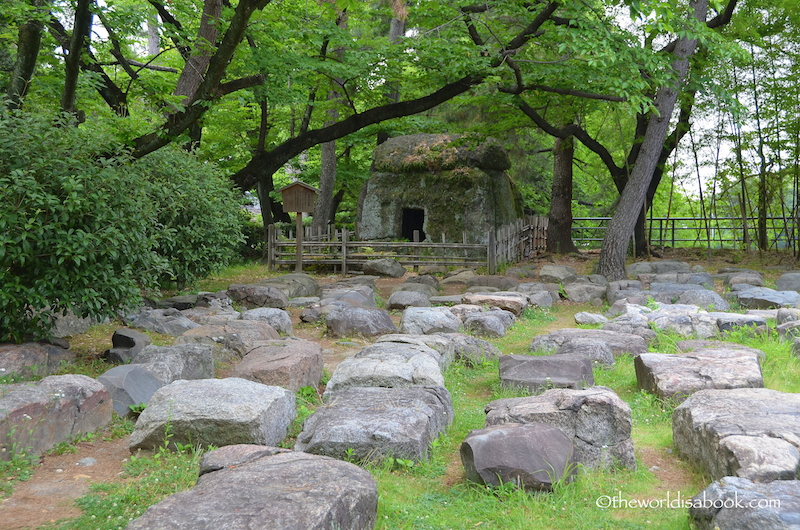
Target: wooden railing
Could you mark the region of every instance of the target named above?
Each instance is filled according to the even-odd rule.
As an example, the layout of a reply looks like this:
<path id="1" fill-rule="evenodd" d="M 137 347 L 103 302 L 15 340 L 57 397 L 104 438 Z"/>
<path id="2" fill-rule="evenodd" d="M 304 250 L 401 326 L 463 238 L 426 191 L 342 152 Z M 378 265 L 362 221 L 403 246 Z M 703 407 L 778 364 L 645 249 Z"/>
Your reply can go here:
<path id="1" fill-rule="evenodd" d="M 362 266 L 371 259 L 392 258 L 407 267 L 417 268 L 424 265 L 435 265 L 465 267 L 487 267 L 490 274 L 495 274 L 499 265 L 519 261 L 546 248 L 547 218 L 529 216 L 509 225 L 487 233 L 487 243 L 467 243 L 467 233 L 462 233 L 457 242 L 448 242 L 447 234 L 442 233 L 436 242 L 429 240 L 419 242 L 419 233 L 415 233 L 414 241 L 370 241 L 354 240 L 352 231 L 330 227 L 324 231 L 313 232 L 307 227 L 302 239 L 302 267 L 317 265 L 331 266 L 346 274 L 349 269 Z M 268 241 L 267 258 L 270 269 L 282 266 L 296 266 L 296 240 L 291 229 L 286 234 L 272 225 L 268 231 Z"/>

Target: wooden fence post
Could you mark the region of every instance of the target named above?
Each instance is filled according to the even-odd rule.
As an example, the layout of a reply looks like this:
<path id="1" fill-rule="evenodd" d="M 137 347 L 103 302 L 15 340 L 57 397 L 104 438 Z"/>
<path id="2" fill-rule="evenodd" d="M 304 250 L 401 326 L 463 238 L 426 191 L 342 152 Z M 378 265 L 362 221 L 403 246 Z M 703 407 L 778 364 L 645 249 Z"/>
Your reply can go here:
<path id="1" fill-rule="evenodd" d="M 268 246 L 267 250 L 268 262 L 268 268 L 271 272 L 275 270 L 275 244 L 276 240 L 275 233 L 275 225 L 271 223 L 268 227 Z"/>
<path id="2" fill-rule="evenodd" d="M 487 261 L 488 271 L 490 275 L 494 275 L 497 270 L 496 239 L 496 235 L 494 230 L 488 230 L 487 257 Z"/>
<path id="3" fill-rule="evenodd" d="M 347 253 L 348 231 L 346 227 L 342 229 L 342 276 L 347 276 Z"/>

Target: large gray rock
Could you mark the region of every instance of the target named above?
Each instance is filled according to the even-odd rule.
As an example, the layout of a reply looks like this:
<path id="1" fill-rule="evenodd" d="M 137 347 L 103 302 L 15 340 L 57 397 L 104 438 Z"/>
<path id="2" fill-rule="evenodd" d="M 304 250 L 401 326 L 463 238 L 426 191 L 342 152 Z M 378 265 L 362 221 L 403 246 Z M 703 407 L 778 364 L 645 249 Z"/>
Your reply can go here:
<path id="1" fill-rule="evenodd" d="M 564 291 L 568 300 L 578 303 L 587 303 L 596 300 L 602 300 L 605 298 L 606 290 L 606 286 L 590 283 L 573 282 L 564 286 Z"/>
<path id="2" fill-rule="evenodd" d="M 766 319 L 756 315 L 741 314 L 737 313 L 711 312 L 707 315 L 716 320 L 719 331 L 725 332 L 744 327 L 756 327 L 766 325 Z"/>
<path id="3" fill-rule="evenodd" d="M 414 276 L 409 277 L 405 280 L 406 284 L 411 283 L 423 284 L 432 287 L 434 291 L 438 291 L 440 287 L 439 282 L 436 277 L 430 274 L 426 274 L 420 271 L 420 275 Z"/>
<path id="4" fill-rule="evenodd" d="M 726 476 L 738 476 L 759 482 L 796 479 L 800 461 L 800 394 L 786 393 L 764 388 L 749 388 L 724 390 L 702 390 L 695 393 L 675 409 L 673 416 L 673 441 L 677 452 L 716 480 Z"/>
<path id="5" fill-rule="evenodd" d="M 337 307 L 327 315 L 326 321 L 327 329 L 333 336 L 340 337 L 359 335 L 369 337 L 390 333 L 395 333 L 397 329 L 387 311 L 380 309 L 374 309 L 355 307 Z"/>
<path id="6" fill-rule="evenodd" d="M 53 320 L 54 327 L 50 329 L 50 336 L 58 338 L 64 338 L 83 333 L 89 330 L 90 327 L 98 323 L 97 319 L 90 317 L 82 317 L 67 309 L 61 313 L 55 314 Z"/>
<path id="7" fill-rule="evenodd" d="M 321 292 L 319 284 L 310 275 L 299 273 L 292 273 L 274 278 L 270 278 L 256 282 L 257 285 L 277 288 L 284 292 L 288 298 L 305 297 L 319 297 Z"/>
<path id="8" fill-rule="evenodd" d="M 214 377 L 214 360 L 211 347 L 203 344 L 181 344 L 173 346 L 157 346 L 151 345 L 146 347 L 133 358 L 132 364 L 137 364 L 154 375 L 165 385 L 179 379 L 191 380 L 198 379 L 208 379 Z"/>
<path id="9" fill-rule="evenodd" d="M 453 342 L 454 348 L 455 358 L 470 366 L 478 365 L 484 362 L 493 360 L 500 357 L 502 354 L 498 348 L 492 344 L 482 339 L 459 333 L 441 333 L 440 335 L 446 337 Z"/>
<path id="10" fill-rule="evenodd" d="M 585 357 L 596 363 L 609 367 L 615 365 L 615 359 L 613 353 L 607 343 L 585 338 L 577 338 L 568 340 L 559 346 L 555 352 L 558 355 L 576 355 Z"/>
<path id="11" fill-rule="evenodd" d="M 727 301 L 714 291 L 704 289 L 702 290 L 689 290 L 682 293 L 678 296 L 676 303 L 681 304 L 688 304 L 695 305 L 705 310 L 712 311 L 721 311 L 723 312 L 730 311 L 730 306 Z"/>
<path id="12" fill-rule="evenodd" d="M 480 293 L 465 294 L 462 298 L 462 303 L 483 306 L 487 306 L 502 309 L 510 312 L 518 317 L 528 306 L 527 296 L 520 296 L 520 293 L 510 292 L 497 292 L 492 294 Z"/>
<path id="13" fill-rule="evenodd" d="M 508 276 L 490 275 L 478 275 L 468 280 L 466 284 L 467 288 L 479 286 L 482 287 L 490 287 L 495 288 L 501 291 L 510 291 L 516 289 L 521 283 L 517 280 Z"/>
<path id="14" fill-rule="evenodd" d="M 462 321 L 457 317 L 446 307 L 418 308 L 410 307 L 404 310 L 399 326 L 400 332 L 413 335 L 440 333 L 449 333 L 461 331 Z"/>
<path id="15" fill-rule="evenodd" d="M 324 289 L 320 302 L 320 305 L 324 306 L 333 302 L 343 302 L 351 306 L 356 307 L 373 308 L 377 307 L 373 286 L 364 284 L 344 285 L 340 282 Z"/>
<path id="16" fill-rule="evenodd" d="M 716 481 L 690 500 L 689 517 L 697 530 L 787 530 L 800 528 L 800 480 L 784 480 L 765 483 L 759 483 L 738 477 L 725 477 Z"/>
<path id="17" fill-rule="evenodd" d="M 414 292 L 425 295 L 428 297 L 436 295 L 437 291 L 436 288 L 426 283 L 416 282 L 401 283 L 393 287 L 391 292 L 392 294 L 403 291 Z"/>
<path id="18" fill-rule="evenodd" d="M 330 456 L 335 458 L 374 461 L 389 457 L 412 460 L 418 462 L 427 459 L 432 444 L 447 428 L 453 421 L 453 409 L 450 394 L 444 387 L 417 387 L 413 388 L 352 388 L 336 392 L 329 396 L 325 405 L 320 407 L 306 419 L 303 430 L 298 436 L 294 450 Z"/>
<path id="19" fill-rule="evenodd" d="M 787 272 L 781 275 L 776 281 L 776 290 L 781 291 L 800 291 L 800 272 L 795 271 L 793 272 Z"/>
<path id="20" fill-rule="evenodd" d="M 580 325 L 600 325 L 604 324 L 608 322 L 608 318 L 600 314 L 587 312 L 579 312 L 574 315 L 575 322 Z"/>
<path id="21" fill-rule="evenodd" d="M 549 425 L 532 423 L 528 424 L 508 423 L 501 425 L 496 425 L 471 431 L 461 445 L 460 454 L 466 477 L 470 481 L 491 486 L 498 486 L 509 483 L 529 491 L 550 491 L 557 481 L 570 482 L 577 471 L 572 442 L 565 434 L 558 429 Z"/>
<path id="22" fill-rule="evenodd" d="M 280 333 L 287 335 L 292 335 L 293 331 L 290 314 L 286 310 L 275 308 L 257 308 L 243 312 L 241 315 L 241 320 L 252 320 L 265 322 Z"/>
<path id="23" fill-rule="evenodd" d="M 430 297 L 425 294 L 419 292 L 409 291 L 397 291 L 390 295 L 386 305 L 386 310 L 403 310 L 409 307 L 431 307 Z"/>
<path id="24" fill-rule="evenodd" d="M 53 374 L 64 366 L 72 363 L 75 359 L 75 354 L 69 350 L 52 344 L 37 342 L 28 342 L 20 344 L 0 344 L 0 376 L 8 376 L 14 374 L 26 378 L 41 377 Z"/>
<path id="25" fill-rule="evenodd" d="M 365 348 L 354 356 L 346 359 L 338 365 L 326 386 L 326 395 L 332 392 L 352 387 L 375 387 L 406 388 L 416 386 L 445 386 L 440 365 L 440 354 L 431 348 L 421 345 L 387 342 L 373 344 Z"/>
<path id="26" fill-rule="evenodd" d="M 35 383 L 0 385 L 0 460 L 10 460 L 15 453 L 24 452 L 28 455 L 41 455 L 59 443 L 70 440 L 105 427 L 111 422 L 113 408 L 110 393 L 100 382 L 86 376 L 70 374 L 46 377 Z"/>
<path id="27" fill-rule="evenodd" d="M 129 364 L 114 367 L 99 376 L 97 380 L 104 385 L 110 394 L 113 404 L 114 411 L 121 417 L 127 417 L 133 413 L 130 407 L 148 403 L 152 395 L 165 384 L 153 374 L 139 365 Z"/>
<path id="28" fill-rule="evenodd" d="M 640 274 L 659 274 L 673 272 L 692 272 L 688 263 L 671 260 L 659 260 L 655 261 L 647 261 L 634 263 L 626 267 L 627 276 L 636 276 Z"/>
<path id="29" fill-rule="evenodd" d="M 174 448 L 177 443 L 206 447 L 248 443 L 266 445 L 277 445 L 285 438 L 289 426 L 295 418 L 295 395 L 287 389 L 257 383 L 238 378 L 226 378 L 189 381 L 177 381 L 158 390 L 152 397 L 149 404 L 139 417 L 129 441 L 130 449 L 153 450 L 167 443 Z"/>
<path id="30" fill-rule="evenodd" d="M 241 318 L 241 313 L 233 309 L 230 298 L 226 295 L 217 297 L 219 296 L 211 295 L 201 295 L 198 306 L 180 311 L 184 316 L 201 325 L 221 325 L 227 322 L 237 320 Z"/>
<path id="31" fill-rule="evenodd" d="M 499 317 L 490 313 L 479 312 L 471 315 L 464 320 L 464 328 L 468 331 L 477 335 L 495 338 L 499 338 L 505 336 L 506 328 Z"/>
<path id="32" fill-rule="evenodd" d="M 268 385 L 282 387 L 296 393 L 300 388 L 309 386 L 315 388 L 319 385 L 323 374 L 323 359 L 322 348 L 317 344 L 309 341 L 296 339 L 265 341 L 257 344 L 235 367 L 232 376 Z"/>
<path id="33" fill-rule="evenodd" d="M 112 336 L 112 348 L 106 351 L 103 356 L 107 361 L 118 364 L 125 364 L 130 362 L 134 356 L 151 343 L 150 337 L 146 334 L 133 329 L 123 328 L 118 328 Z"/>
<path id="34" fill-rule="evenodd" d="M 515 388 L 526 389 L 533 393 L 539 392 L 551 388 L 581 388 L 594 385 L 594 380 L 592 370 L 593 362 L 586 357 L 578 355 L 551 355 L 541 356 L 519 355 L 502 355 L 499 360 L 499 371 L 501 385 L 507 388 Z"/>
<path id="35" fill-rule="evenodd" d="M 442 372 L 446 371 L 455 359 L 457 339 L 445 334 L 423 335 L 393 334 L 384 335 L 376 339 L 376 343 L 397 343 L 408 344 L 427 347 L 433 349 L 438 353 L 439 357 L 438 361 Z"/>
<path id="36" fill-rule="evenodd" d="M 797 307 L 800 303 L 800 294 L 796 291 L 778 291 L 764 287 L 754 287 L 738 291 L 730 293 L 742 307 L 753 308 L 763 309 L 787 307 Z"/>
<path id="37" fill-rule="evenodd" d="M 201 326 L 186 317 L 178 310 L 174 308 L 166 309 L 145 309 L 137 315 L 127 318 L 127 324 L 132 327 L 144 329 L 149 331 L 167 335 L 178 336 L 189 330 Z"/>
<path id="38" fill-rule="evenodd" d="M 696 391 L 704 389 L 759 388 L 764 386 L 759 360 L 763 356 L 745 350 L 724 348 L 702 348 L 683 354 L 671 354 L 647 353 L 638 355 L 634 361 L 638 387 L 656 395 L 661 399 L 681 402 Z"/>
<path id="39" fill-rule="evenodd" d="M 288 297 L 284 291 L 275 287 L 253 284 L 233 284 L 228 287 L 227 293 L 231 300 L 239 303 L 247 308 L 266 307 L 285 309 L 288 304 Z"/>
<path id="40" fill-rule="evenodd" d="M 217 325 L 206 325 L 189 330 L 175 340 L 174 345 L 189 344 L 202 344 L 212 347 L 212 354 L 216 362 L 225 363 L 237 362 L 253 348 L 256 343 L 263 341 L 280 339 L 279 333 L 266 322 L 256 321 L 245 321 L 239 320 Z"/>
<path id="41" fill-rule="evenodd" d="M 626 299 L 632 303 L 638 303 L 642 304 L 646 302 L 648 294 L 643 291 L 643 287 L 641 282 L 636 280 L 620 280 L 609 282 L 606 288 L 606 298 L 609 304 L 613 304 L 617 301 Z"/>
<path id="42" fill-rule="evenodd" d="M 393 259 L 383 258 L 384 259 L 370 260 L 364 264 L 363 269 L 364 274 L 373 275 L 396 278 L 402 277 L 407 272 L 403 266 L 400 263 Z"/>
<path id="43" fill-rule="evenodd" d="M 568 389 L 551 389 L 537 396 L 496 400 L 487 405 L 486 426 L 510 423 L 547 423 L 562 430 L 575 443 L 575 460 L 590 468 L 602 468 L 623 467 L 635 469 L 636 462 L 631 434 L 632 430 L 631 408 L 610 389 L 601 385 L 580 390 Z"/>
<path id="44" fill-rule="evenodd" d="M 615 355 L 626 353 L 633 355 L 647 352 L 647 342 L 639 335 L 605 330 L 564 328 L 547 334 L 538 336 L 533 339 L 530 346 L 530 351 L 554 351 L 565 342 L 572 339 L 589 339 L 606 343 Z"/>
<path id="45" fill-rule="evenodd" d="M 562 283 L 566 284 L 574 281 L 577 277 L 577 271 L 573 268 L 565 265 L 547 264 L 542 266 L 539 272 L 539 278 L 541 282 L 548 283 Z"/>
<path id="46" fill-rule="evenodd" d="M 148 509 L 143 515 L 128 524 L 126 530 L 251 530 L 257 528 L 263 530 L 370 530 L 375 526 L 378 498 L 376 482 L 369 472 L 349 463 L 309 454 L 256 445 L 231 445 L 205 454 L 201 466 L 201 475 L 192 489 L 174 494 Z"/>

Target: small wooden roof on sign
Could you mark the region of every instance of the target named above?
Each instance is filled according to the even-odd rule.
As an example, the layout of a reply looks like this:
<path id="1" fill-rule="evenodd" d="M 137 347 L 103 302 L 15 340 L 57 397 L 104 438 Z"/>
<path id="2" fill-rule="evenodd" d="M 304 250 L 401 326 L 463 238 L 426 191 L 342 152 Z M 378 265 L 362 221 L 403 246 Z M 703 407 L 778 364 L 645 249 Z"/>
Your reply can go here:
<path id="1" fill-rule="evenodd" d="M 314 211 L 314 205 L 316 196 L 318 189 L 299 181 L 296 181 L 278 190 L 282 194 L 283 208 L 283 212 L 305 212 L 309 213 Z"/>

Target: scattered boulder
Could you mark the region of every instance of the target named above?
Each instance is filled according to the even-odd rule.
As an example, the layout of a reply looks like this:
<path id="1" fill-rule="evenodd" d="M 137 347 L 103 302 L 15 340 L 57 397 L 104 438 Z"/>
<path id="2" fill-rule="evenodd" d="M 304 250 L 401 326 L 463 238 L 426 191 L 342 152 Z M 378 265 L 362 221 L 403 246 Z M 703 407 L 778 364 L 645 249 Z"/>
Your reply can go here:
<path id="1" fill-rule="evenodd" d="M 157 346 L 151 345 L 146 347 L 132 359 L 132 363 L 140 366 L 154 375 L 165 385 L 180 379 L 189 380 L 214 378 L 214 360 L 211 347 L 204 344 L 181 344 L 172 346 Z"/>
<path id="2" fill-rule="evenodd" d="M 455 359 L 460 360 L 468 365 L 472 366 L 498 358 L 502 355 L 498 348 L 485 340 L 460 333 L 442 333 L 440 335 L 449 339 L 453 343 L 454 347 Z"/>
<path id="3" fill-rule="evenodd" d="M 404 291 L 413 292 L 425 295 L 427 297 L 434 296 L 436 293 L 436 289 L 433 287 L 425 283 L 418 283 L 411 282 L 407 283 L 402 283 L 397 285 L 392 288 L 392 294 L 397 292 Z"/>
<path id="4" fill-rule="evenodd" d="M 398 332 L 387 311 L 380 309 L 375 309 L 356 307 L 344 307 L 338 306 L 327 315 L 326 322 L 328 332 L 337 337 L 360 335 L 368 337 Z"/>
<path id="5" fill-rule="evenodd" d="M 451 336 L 445 334 L 423 335 L 391 334 L 380 336 L 375 343 L 398 343 L 409 344 L 426 347 L 435 350 L 438 354 L 438 361 L 442 372 L 446 371 L 455 359 L 456 343 L 458 341 Z"/>
<path id="6" fill-rule="evenodd" d="M 501 291 L 511 291 L 517 288 L 521 283 L 517 280 L 508 276 L 488 275 L 478 275 L 469 279 L 466 283 L 467 288 L 479 286 L 482 287 L 490 287 L 495 288 Z"/>
<path id="7" fill-rule="evenodd" d="M 689 517 L 696 530 L 783 530 L 800 527 L 800 480 L 785 480 L 761 483 L 738 477 L 725 477 L 716 481 L 690 500 Z"/>
<path id="8" fill-rule="evenodd" d="M 797 307 L 800 303 L 800 294 L 796 291 L 778 291 L 764 287 L 753 287 L 742 290 L 733 292 L 730 294 L 742 307 L 763 309 L 787 307 Z"/>
<path id="9" fill-rule="evenodd" d="M 646 261 L 634 263 L 626 267 L 627 276 L 636 276 L 640 274 L 660 274 L 672 272 L 692 272 L 688 263 L 672 260 L 659 260 L 655 261 Z"/>
<path id="10" fill-rule="evenodd" d="M 448 308 L 444 307 L 420 308 L 410 307 L 404 310 L 399 327 L 401 333 L 416 335 L 426 334 L 458 332 L 462 326 L 462 321 L 451 312 Z"/>
<path id="11" fill-rule="evenodd" d="M 432 275 L 423 273 L 420 269 L 420 274 L 416 276 L 412 276 L 408 277 L 405 281 L 407 283 L 414 283 L 423 284 L 427 285 L 431 287 L 437 292 L 440 288 L 439 281 Z"/>
<path id="12" fill-rule="evenodd" d="M 673 441 L 677 452 L 716 480 L 728 476 L 737 476 L 758 482 L 765 482 L 773 480 L 795 480 L 800 466 L 800 414 L 800 394 L 786 393 L 764 388 L 741 388 L 722 390 L 703 390 L 696 392 L 675 409 L 673 416 Z"/>
<path id="13" fill-rule="evenodd" d="M 306 453 L 285 451 L 277 448 L 253 445 L 231 445 L 206 453 L 201 463 L 200 477 L 192 489 L 174 494 L 147 509 L 144 514 L 127 525 L 126 530 L 150 530 L 156 528 L 168 528 L 176 530 L 208 530 L 212 529 L 249 530 L 253 528 L 283 530 L 371 530 L 376 523 L 378 495 L 376 482 L 369 472 L 349 463 Z"/>
<path id="14" fill-rule="evenodd" d="M 100 382 L 83 375 L 70 374 L 46 377 L 37 382 L 0 385 L 0 459 L 8 461 L 15 454 L 21 452 L 35 456 L 43 454 L 59 443 L 67 441 L 107 426 L 111 422 L 113 408 L 110 393 Z"/>
<path id="15" fill-rule="evenodd" d="M 681 293 L 678 297 L 676 303 L 679 304 L 688 304 L 697 306 L 705 310 L 712 311 L 718 311 L 725 312 L 730 311 L 730 306 L 727 301 L 714 291 L 704 289 L 700 290 L 688 290 Z"/>
<path id="16" fill-rule="evenodd" d="M 309 275 L 301 273 L 292 273 L 274 278 L 270 278 L 256 282 L 256 285 L 276 288 L 282 291 L 288 298 L 307 297 L 319 297 L 321 292 L 320 287 L 317 281 Z"/>
<path id="17" fill-rule="evenodd" d="M 403 343 L 379 342 L 366 347 L 354 356 L 346 359 L 337 366 L 326 387 L 325 394 L 352 387 L 372 387 L 405 388 L 416 386 L 445 386 L 440 365 L 440 354 L 428 346 Z"/>
<path id="18" fill-rule="evenodd" d="M 534 393 L 553 388 L 581 388 L 593 385 L 592 360 L 579 355 L 549 355 L 541 356 L 519 355 L 502 355 L 499 360 L 499 371 L 501 385 L 508 388 L 522 388 Z"/>
<path id="19" fill-rule="evenodd" d="M 160 388 L 152 397 L 148 405 L 139 417 L 130 438 L 129 446 L 132 451 L 138 449 L 153 450 L 168 442 L 173 449 L 177 443 L 206 447 L 248 443 L 264 445 L 278 445 L 286 436 L 288 428 L 295 417 L 295 395 L 287 389 L 257 383 L 238 378 L 191 380 L 181 380 Z"/>
<path id="20" fill-rule="evenodd" d="M 431 307 L 431 302 L 429 296 L 419 292 L 409 291 L 398 291 L 392 293 L 389 298 L 386 305 L 386 310 L 403 310 L 409 307 Z"/>
<path id="21" fill-rule="evenodd" d="M 81 317 L 68 309 L 60 313 L 53 314 L 53 326 L 50 330 L 50 336 L 58 338 L 63 338 L 87 332 L 92 325 L 99 323 L 94 317 Z"/>
<path id="22" fill-rule="evenodd" d="M 119 328 L 112 334 L 112 348 L 104 352 L 103 357 L 107 361 L 118 364 L 125 364 L 131 362 L 134 356 L 151 343 L 150 337 L 144 333 L 128 328 Z"/>
<path id="23" fill-rule="evenodd" d="M 20 344 L 0 344 L 0 376 L 7 376 L 13 374 L 26 378 L 47 376 L 57 372 L 64 365 L 71 364 L 75 359 L 75 354 L 66 348 L 43 342 L 28 342 Z"/>
<path id="24" fill-rule="evenodd" d="M 528 307 L 527 296 L 519 296 L 519 293 L 507 293 L 499 292 L 490 294 L 481 293 L 465 294 L 462 298 L 462 303 L 483 306 L 487 306 L 501 309 L 512 312 L 517 317 Z"/>
<path id="25" fill-rule="evenodd" d="M 545 308 L 552 307 L 554 300 L 560 299 L 556 296 L 555 298 L 549 291 L 541 291 L 537 292 L 532 292 L 527 295 L 529 304 L 534 307 Z"/>
<path id="26" fill-rule="evenodd" d="M 221 325 L 227 322 L 240 319 L 242 315 L 231 306 L 231 301 L 227 294 L 222 295 L 218 295 L 214 293 L 200 295 L 198 301 L 198 305 L 189 309 L 181 310 L 182 314 L 191 320 L 201 325 Z"/>
<path id="27" fill-rule="evenodd" d="M 398 278 L 404 276 L 407 272 L 403 266 L 394 259 L 384 258 L 385 259 L 370 260 L 365 263 L 363 267 L 364 274 L 381 276 L 386 277 Z"/>
<path id="28" fill-rule="evenodd" d="M 626 300 L 632 303 L 636 303 L 643 306 L 647 299 L 647 295 L 643 290 L 642 282 L 635 280 L 621 280 L 609 282 L 606 287 L 606 298 L 609 303 L 612 304 L 619 300 Z"/>
<path id="29" fill-rule="evenodd" d="M 259 342 L 235 367 L 231 376 L 257 382 L 265 385 L 278 386 L 296 392 L 303 387 L 312 387 L 316 389 L 322 379 L 323 371 L 323 359 L 322 348 L 316 343 L 298 339 L 288 339 Z"/>
<path id="30" fill-rule="evenodd" d="M 321 406 L 307 418 L 294 446 L 294 450 L 326 455 L 341 459 L 354 459 L 362 461 L 373 461 L 391 457 L 419 462 L 427 459 L 432 444 L 447 428 L 453 421 L 453 409 L 450 394 L 444 387 L 416 387 L 412 388 L 351 388 L 335 392 L 327 398 L 325 406 Z"/>
<path id="31" fill-rule="evenodd" d="M 276 287 L 253 284 L 233 284 L 228 287 L 227 295 L 234 301 L 239 303 L 245 307 L 250 309 L 260 307 L 278 308 L 283 309 L 287 307 L 289 300 L 287 295 L 280 289 Z"/>
<path id="32" fill-rule="evenodd" d="M 793 272 L 787 272 L 781 275 L 776 281 L 776 291 L 800 291 L 800 272 L 795 271 Z"/>
<path id="33" fill-rule="evenodd" d="M 602 301 L 605 297 L 607 289 L 605 285 L 601 285 L 592 283 L 574 282 L 564 286 L 564 291 L 568 300 L 578 303 L 588 303 L 597 300 Z"/>
<path id="34" fill-rule="evenodd" d="M 606 343 L 615 355 L 619 355 L 625 353 L 633 355 L 647 352 L 647 343 L 642 337 L 632 334 L 605 330 L 564 328 L 547 334 L 538 336 L 533 339 L 530 346 L 530 351 L 554 351 L 567 340 L 584 338 Z"/>
<path id="35" fill-rule="evenodd" d="M 193 295 L 181 295 L 165 298 L 158 300 L 157 307 L 163 309 L 170 308 L 174 308 L 180 311 L 194 308 L 198 300 L 198 295 Z"/>
<path id="36" fill-rule="evenodd" d="M 469 331 L 482 336 L 497 338 L 505 336 L 506 327 L 503 324 L 502 320 L 495 315 L 488 313 L 475 313 L 467 318 L 464 322 L 464 328 Z"/>
<path id="37" fill-rule="evenodd" d="M 252 320 L 265 322 L 280 333 L 287 335 L 292 335 L 293 331 L 290 313 L 282 309 L 261 307 L 242 312 L 241 317 L 242 320 Z"/>
<path id="38" fill-rule="evenodd" d="M 182 314 L 179 310 L 172 308 L 166 309 L 144 309 L 141 313 L 127 318 L 127 324 L 131 327 L 144 329 L 149 331 L 167 335 L 178 336 L 189 330 L 201 326 Z"/>
<path id="39" fill-rule="evenodd" d="M 447 274 L 445 278 L 439 282 L 441 286 L 448 285 L 465 285 L 472 278 L 476 276 L 473 270 L 466 269 L 462 269 L 454 271 Z"/>
<path id="40" fill-rule="evenodd" d="M 541 282 L 550 283 L 559 283 L 566 284 L 574 281 L 577 277 L 577 271 L 573 268 L 568 266 L 552 264 L 547 264 L 542 266 L 539 272 L 539 278 Z"/>
<path id="41" fill-rule="evenodd" d="M 543 423 L 505 423 L 471 431 L 461 445 L 460 452 L 467 479 L 476 483 L 494 486 L 510 483 L 529 491 L 550 491 L 556 482 L 561 481 L 569 482 L 577 472 L 572 441 L 557 428 Z"/>
<path id="42" fill-rule="evenodd" d="M 195 328 L 183 334 L 175 340 L 174 345 L 189 344 L 204 344 L 212 347 L 212 354 L 215 361 L 223 363 L 229 363 L 238 361 L 252 349 L 259 341 L 280 339 L 279 333 L 266 322 L 237 320 L 218 325 L 207 325 Z"/>
<path id="43" fill-rule="evenodd" d="M 615 359 L 612 351 L 608 344 L 591 339 L 581 338 L 575 338 L 564 342 L 556 349 L 555 354 L 560 355 L 576 355 L 585 357 L 596 363 L 609 367 L 615 366 Z"/>
<path id="44" fill-rule="evenodd" d="M 600 314 L 595 313 L 583 312 L 579 312 L 574 315 L 575 322 L 580 325 L 599 325 L 604 324 L 608 322 L 608 318 Z"/>
<path id="45" fill-rule="evenodd" d="M 744 315 L 736 313 L 713 312 L 709 312 L 707 316 L 716 319 L 719 331 L 725 332 L 744 327 L 756 327 L 766 325 L 766 319 L 755 315 Z"/>
<path id="46" fill-rule="evenodd" d="M 502 399 L 489 403 L 486 408 L 486 426 L 513 423 L 546 423 L 563 431 L 574 444 L 576 461 L 589 468 L 604 468 L 623 467 L 635 470 L 636 464 L 633 442 L 631 436 L 632 429 L 631 408 L 610 389 L 601 385 L 579 390 L 567 389 L 551 389 L 538 396 Z"/>
<path id="47" fill-rule="evenodd" d="M 760 388 L 764 386 L 760 365 L 760 356 L 746 350 L 722 348 L 702 348 L 683 354 L 644 353 L 635 357 L 634 362 L 638 387 L 663 399 L 681 402 L 696 391 L 704 389 Z"/>
<path id="48" fill-rule="evenodd" d="M 114 411 L 121 417 L 130 416 L 133 412 L 130 407 L 148 403 L 153 394 L 165 384 L 153 374 L 141 366 L 134 364 L 115 366 L 96 378 L 108 391 L 112 399 Z"/>
<path id="49" fill-rule="evenodd" d="M 342 302 L 353 307 L 376 308 L 377 306 L 374 294 L 374 286 L 365 284 L 344 285 L 340 282 L 330 287 L 323 288 L 323 295 L 320 301 L 320 305 L 324 306 L 333 302 Z"/>

